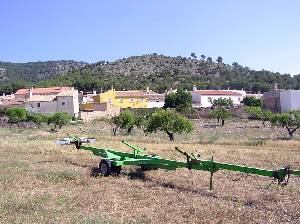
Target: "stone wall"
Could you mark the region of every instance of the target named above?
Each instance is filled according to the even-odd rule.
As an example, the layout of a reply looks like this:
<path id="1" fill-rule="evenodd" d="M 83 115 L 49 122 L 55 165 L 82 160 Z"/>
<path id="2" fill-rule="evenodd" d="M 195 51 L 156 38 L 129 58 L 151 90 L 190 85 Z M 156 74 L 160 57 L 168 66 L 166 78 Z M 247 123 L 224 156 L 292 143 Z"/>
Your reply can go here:
<path id="1" fill-rule="evenodd" d="M 120 108 L 109 104 L 108 106 L 107 104 L 107 109 L 102 111 L 80 111 L 79 114 L 80 118 L 84 121 L 86 122 L 91 121 L 97 119 L 106 118 L 110 118 L 119 114 L 120 112 Z"/>

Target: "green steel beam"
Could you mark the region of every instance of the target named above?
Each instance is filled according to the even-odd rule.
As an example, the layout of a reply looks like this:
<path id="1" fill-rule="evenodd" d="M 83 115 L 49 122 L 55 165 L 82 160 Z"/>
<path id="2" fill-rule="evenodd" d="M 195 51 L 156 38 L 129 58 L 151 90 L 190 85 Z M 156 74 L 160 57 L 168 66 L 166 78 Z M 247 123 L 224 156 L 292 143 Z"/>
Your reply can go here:
<path id="1" fill-rule="evenodd" d="M 270 170 L 233 164 L 217 162 L 213 161 L 213 156 L 211 160 L 204 160 L 196 158 L 193 154 L 189 154 L 180 150 L 176 147 L 175 149 L 181 153 L 186 157 L 186 161 L 180 161 L 160 158 L 159 156 L 153 155 L 149 155 L 145 154 L 145 149 L 132 145 L 125 141 L 121 142 L 132 149 L 133 149 L 133 153 L 123 152 L 115 150 L 109 149 L 99 148 L 87 146 L 83 146 L 80 138 L 72 137 L 69 143 L 71 144 L 75 144 L 76 148 L 84 150 L 91 151 L 94 155 L 99 156 L 105 160 L 110 161 L 111 165 L 117 167 L 121 167 L 127 165 L 134 165 L 143 167 L 148 168 L 158 168 L 170 170 L 175 170 L 178 168 L 185 168 L 197 170 L 208 171 L 211 173 L 210 186 L 211 191 L 212 189 L 212 180 L 213 174 L 219 170 L 226 170 L 269 177 L 273 177 L 273 178 L 278 180 L 278 183 L 284 182 L 286 177 L 288 177 L 291 175 L 300 176 L 300 170 L 291 170 L 289 166 L 276 170 Z"/>

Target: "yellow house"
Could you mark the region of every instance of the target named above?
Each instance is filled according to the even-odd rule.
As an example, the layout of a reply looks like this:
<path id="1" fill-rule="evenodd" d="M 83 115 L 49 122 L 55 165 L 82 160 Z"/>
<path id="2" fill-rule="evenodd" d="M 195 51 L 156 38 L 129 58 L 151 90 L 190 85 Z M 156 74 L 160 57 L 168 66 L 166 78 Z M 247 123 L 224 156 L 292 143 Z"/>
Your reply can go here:
<path id="1" fill-rule="evenodd" d="M 101 103 L 107 103 L 122 108 L 145 108 L 162 107 L 164 103 L 164 94 L 158 94 L 152 91 L 149 91 L 149 89 L 145 90 L 134 90 L 122 91 L 118 91 L 113 88 L 112 89 L 106 92 L 93 96 L 93 103 L 90 103 L 82 104 L 81 107 L 82 110 L 93 110 L 94 104 Z"/>
<path id="2" fill-rule="evenodd" d="M 137 90 L 121 91 L 116 91 L 116 90 L 112 88 L 112 89 L 104 93 L 97 95 L 93 97 L 94 102 L 105 102 L 110 103 L 121 108 L 146 108 L 147 106 L 147 101 L 146 92 Z"/>

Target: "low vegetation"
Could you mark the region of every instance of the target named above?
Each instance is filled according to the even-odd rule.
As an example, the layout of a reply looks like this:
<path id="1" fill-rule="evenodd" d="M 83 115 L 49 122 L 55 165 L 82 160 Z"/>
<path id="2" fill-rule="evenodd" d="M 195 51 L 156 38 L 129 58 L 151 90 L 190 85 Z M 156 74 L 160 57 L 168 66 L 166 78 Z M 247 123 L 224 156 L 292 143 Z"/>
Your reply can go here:
<path id="1" fill-rule="evenodd" d="M 120 224 L 155 223 L 250 223 L 300 223 L 300 178 L 291 177 L 288 185 L 283 188 L 271 183 L 272 178 L 235 174 L 230 172 L 220 171 L 214 174 L 214 192 L 208 192 L 209 184 L 209 172 L 180 169 L 175 171 L 155 170 L 144 172 L 134 167 L 124 167 L 119 176 L 102 177 L 94 173 L 98 168 L 99 158 L 86 151 L 79 151 L 73 146 L 56 146 L 53 141 L 66 137 L 65 133 L 96 138 L 95 146 L 115 149 L 128 152 L 132 150 L 120 142 L 124 140 L 143 148 L 147 148 L 147 153 L 178 160 L 185 161 L 185 157 L 174 150 L 175 145 L 184 151 L 200 154 L 202 159 L 211 159 L 212 155 L 216 161 L 241 164 L 269 169 L 277 169 L 288 163 L 295 169 L 300 169 L 300 151 L 299 132 L 294 131 L 294 140 L 264 140 L 259 137 L 274 139 L 285 134 L 284 128 L 277 126 L 273 127 L 266 121 L 266 127 L 261 128 L 261 121 L 252 120 L 240 121 L 232 120 L 216 129 L 208 126 L 215 122 L 209 119 L 193 121 L 194 130 L 187 135 L 178 135 L 174 142 L 170 142 L 168 136 L 159 131 L 145 136 L 143 131 L 136 129 L 133 135 L 121 134 L 112 136 L 110 125 L 102 121 L 63 126 L 62 131 L 50 133 L 47 125 L 37 129 L 25 129 L 20 133 L 18 129 L 0 128 L 0 153 L 1 157 L 0 168 L 0 223 L 116 223 Z"/>

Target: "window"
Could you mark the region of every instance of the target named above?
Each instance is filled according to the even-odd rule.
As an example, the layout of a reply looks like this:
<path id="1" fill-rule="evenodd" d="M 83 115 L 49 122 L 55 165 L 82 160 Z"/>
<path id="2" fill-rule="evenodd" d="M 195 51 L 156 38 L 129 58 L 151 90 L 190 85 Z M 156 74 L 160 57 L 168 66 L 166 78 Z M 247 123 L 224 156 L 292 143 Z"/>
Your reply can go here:
<path id="1" fill-rule="evenodd" d="M 42 106 L 41 105 L 38 101 L 37 106 L 38 107 Z"/>
<path id="2" fill-rule="evenodd" d="M 121 103 L 123 103 L 123 98 L 120 98 L 119 101 Z"/>
<path id="3" fill-rule="evenodd" d="M 142 98 L 141 97 L 140 102 L 143 102 L 145 100 Z"/>
<path id="4" fill-rule="evenodd" d="M 66 106 L 66 102 L 64 101 L 62 101 L 62 106 Z"/>
<path id="5" fill-rule="evenodd" d="M 108 100 L 108 103 L 112 103 L 112 99 L 110 97 Z"/>
<path id="6" fill-rule="evenodd" d="M 130 98 L 129 101 L 132 102 L 135 100 L 132 98 Z"/>

